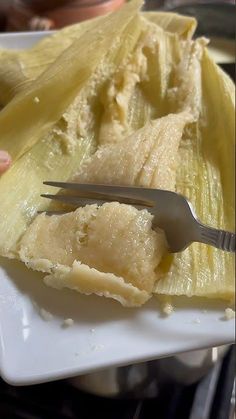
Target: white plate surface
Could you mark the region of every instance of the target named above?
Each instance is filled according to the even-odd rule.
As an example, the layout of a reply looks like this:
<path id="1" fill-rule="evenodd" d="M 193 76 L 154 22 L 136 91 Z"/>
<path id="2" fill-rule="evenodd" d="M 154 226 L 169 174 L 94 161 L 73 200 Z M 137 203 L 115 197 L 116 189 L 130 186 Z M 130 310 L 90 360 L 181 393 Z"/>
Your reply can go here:
<path id="1" fill-rule="evenodd" d="M 159 313 L 157 300 L 153 298 L 150 302 L 140 309 L 125 309 L 116 302 L 94 296 L 83 296 L 71 291 L 58 291 L 47 287 L 43 284 L 41 275 L 27 269 L 20 263 L 0 258 L 0 373 L 7 382 L 17 385 L 22 385 L 43 382 L 90 372 L 110 366 L 117 366 L 152 359 L 186 351 L 234 342 L 234 320 L 226 321 L 223 318 L 226 305 L 208 301 L 181 299 L 177 300 L 174 314 L 166 319 Z M 36 33 L 0 35 L 0 47 L 19 48 L 27 47 L 46 34 Z M 41 307 L 53 314 L 51 321 L 44 321 L 38 313 Z M 63 328 L 62 323 L 65 318 L 72 318 L 75 322 L 70 328 Z"/>

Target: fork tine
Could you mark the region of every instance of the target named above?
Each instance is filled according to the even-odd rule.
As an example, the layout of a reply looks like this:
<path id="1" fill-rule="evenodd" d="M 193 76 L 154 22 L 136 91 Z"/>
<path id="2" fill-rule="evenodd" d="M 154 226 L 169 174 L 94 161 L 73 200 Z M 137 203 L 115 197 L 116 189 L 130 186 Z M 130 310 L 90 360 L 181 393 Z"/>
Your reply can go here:
<path id="1" fill-rule="evenodd" d="M 119 200 L 123 198 L 132 199 L 130 202 L 140 205 L 148 206 L 152 207 L 154 205 L 153 198 L 153 190 L 145 188 L 139 187 L 115 186 L 96 184 L 85 184 L 62 182 L 47 181 L 42 183 L 46 185 L 65 189 L 69 190 L 73 190 L 83 192 L 84 197 L 88 192 L 91 197 L 91 194 L 98 198 L 98 195 L 103 195 L 106 199 L 115 200 Z"/>
<path id="2" fill-rule="evenodd" d="M 88 205 L 97 204 L 97 200 L 89 198 L 82 198 L 78 196 L 59 195 L 45 194 L 41 194 L 41 197 L 50 199 L 51 200 L 55 200 L 63 203 L 72 205 L 77 206 L 83 206 Z M 101 200 L 99 203 L 100 203 L 100 205 L 106 202 L 106 201 Z"/>
<path id="3" fill-rule="evenodd" d="M 63 195 L 57 194 L 59 195 L 45 194 L 41 194 L 41 197 L 47 198 L 51 200 L 55 200 L 60 202 L 78 207 L 83 207 L 83 206 L 95 204 L 100 206 L 108 202 L 109 201 L 98 198 L 85 198 L 78 196 Z M 131 204 L 134 206 L 138 209 L 145 209 L 146 205 L 135 204 Z M 122 203 L 126 203 L 126 200 L 118 199 L 117 200 L 118 197 L 115 199 Z"/>

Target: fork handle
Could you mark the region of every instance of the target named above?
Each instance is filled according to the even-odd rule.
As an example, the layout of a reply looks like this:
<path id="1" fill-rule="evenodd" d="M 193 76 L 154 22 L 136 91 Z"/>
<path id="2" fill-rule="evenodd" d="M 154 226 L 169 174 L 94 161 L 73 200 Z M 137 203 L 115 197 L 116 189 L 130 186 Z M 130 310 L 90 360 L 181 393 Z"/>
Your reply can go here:
<path id="1" fill-rule="evenodd" d="M 222 230 L 212 228 L 199 223 L 199 228 L 198 232 L 199 234 L 198 241 L 215 247 L 225 251 L 231 252 L 235 252 L 235 233 L 230 232 Z"/>

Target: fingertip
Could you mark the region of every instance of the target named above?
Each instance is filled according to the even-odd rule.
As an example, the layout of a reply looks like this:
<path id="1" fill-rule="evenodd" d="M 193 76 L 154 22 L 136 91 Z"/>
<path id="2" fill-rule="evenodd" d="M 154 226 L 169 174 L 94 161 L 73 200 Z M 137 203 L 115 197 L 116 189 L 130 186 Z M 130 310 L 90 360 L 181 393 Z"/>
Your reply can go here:
<path id="1" fill-rule="evenodd" d="M 0 174 L 4 173 L 10 166 L 11 164 L 11 158 L 7 151 L 0 150 Z"/>

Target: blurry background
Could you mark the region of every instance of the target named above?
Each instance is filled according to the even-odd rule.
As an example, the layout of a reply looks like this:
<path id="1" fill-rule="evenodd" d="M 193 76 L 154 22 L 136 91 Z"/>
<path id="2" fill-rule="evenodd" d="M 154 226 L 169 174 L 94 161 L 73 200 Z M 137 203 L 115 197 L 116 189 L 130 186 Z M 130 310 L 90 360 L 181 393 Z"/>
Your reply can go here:
<path id="1" fill-rule="evenodd" d="M 45 30 L 59 28 L 64 26 L 70 24 L 115 10 L 121 6 L 125 0 L 0 0 L 0 31 L 12 30 L 16 31 L 27 30 Z M 193 14 L 195 9 L 201 10 L 203 6 L 205 10 L 214 4 L 218 10 L 223 5 L 224 10 L 229 10 L 235 4 L 234 0 L 216 0 L 212 1 L 200 0 L 146 0 L 144 8 L 148 10 L 154 10 L 160 8 L 168 9 L 181 8 Z M 208 19 L 209 25 L 212 21 Z M 234 18 L 231 11 L 232 20 Z"/>
<path id="2" fill-rule="evenodd" d="M 0 32 L 37 31 L 55 30 L 96 16 L 105 14 L 115 10 L 122 6 L 124 2 L 130 0 L 0 0 Z M 143 9 L 148 11 L 153 10 L 167 10 L 191 16 L 195 16 L 198 21 L 196 36 L 205 36 L 210 38 L 210 52 L 217 63 L 221 63 L 223 67 L 234 80 L 235 76 L 235 0 L 144 0 Z"/>

